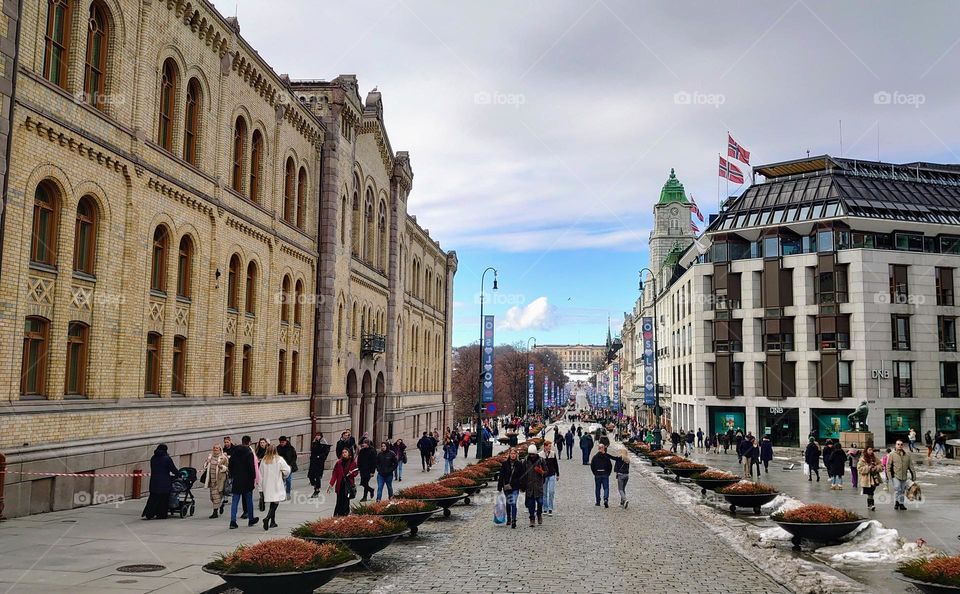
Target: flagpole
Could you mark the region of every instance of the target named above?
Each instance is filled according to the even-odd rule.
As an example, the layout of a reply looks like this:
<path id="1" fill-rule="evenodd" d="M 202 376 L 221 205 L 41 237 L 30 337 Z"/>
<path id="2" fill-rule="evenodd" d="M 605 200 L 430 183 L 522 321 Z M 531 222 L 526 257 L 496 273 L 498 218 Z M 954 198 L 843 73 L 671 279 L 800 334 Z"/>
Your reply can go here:
<path id="1" fill-rule="evenodd" d="M 718 175 L 717 182 L 717 193 L 718 211 L 718 215 L 721 211 L 720 188 L 720 178 Z M 720 153 L 718 153 L 718 167 L 719 165 L 719 159 L 721 158 Z"/>

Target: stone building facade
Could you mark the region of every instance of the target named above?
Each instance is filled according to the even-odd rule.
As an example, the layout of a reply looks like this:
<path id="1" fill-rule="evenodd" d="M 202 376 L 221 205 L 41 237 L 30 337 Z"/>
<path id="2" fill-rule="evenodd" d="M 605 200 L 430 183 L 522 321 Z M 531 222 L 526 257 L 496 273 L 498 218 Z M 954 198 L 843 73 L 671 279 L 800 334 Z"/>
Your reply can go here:
<path id="1" fill-rule="evenodd" d="M 300 101 L 288 76 L 277 74 L 241 36 L 237 19 L 222 17 L 210 4 L 171 0 L 43 0 L 22 5 L 11 132 L 12 144 L 2 235 L 0 346 L 0 452 L 7 464 L 0 509 L 7 517 L 66 508 L 89 501 L 76 493 L 131 493 L 131 477 L 65 477 L 59 473 L 127 473 L 143 468 L 157 442 L 166 442 L 177 465 L 200 467 L 211 444 L 226 435 L 287 436 L 303 452 L 312 430 L 359 429 L 372 418 L 396 422 L 409 434 L 421 413 L 438 425 L 449 403 L 448 357 L 448 316 L 456 256 L 442 251 L 405 211 L 412 175 L 405 153 L 392 153 L 375 106 L 359 106 L 339 125 Z M 342 225 L 341 187 L 353 192 L 353 175 L 372 188 L 373 217 L 387 217 L 366 221 L 364 232 Z M 421 284 L 404 288 L 386 281 L 384 271 L 414 266 L 421 276 L 428 269 L 438 280 L 427 301 Z M 418 328 L 409 344 L 391 328 L 390 318 Z M 409 376 L 430 389 L 400 395 L 400 379 Z M 359 236 L 366 250 L 356 259 L 343 249 Z M 378 390 L 393 400 L 361 398 Z M 354 372 L 354 390 L 347 389 L 347 367 Z M 357 142 L 340 142 L 344 132 Z"/>

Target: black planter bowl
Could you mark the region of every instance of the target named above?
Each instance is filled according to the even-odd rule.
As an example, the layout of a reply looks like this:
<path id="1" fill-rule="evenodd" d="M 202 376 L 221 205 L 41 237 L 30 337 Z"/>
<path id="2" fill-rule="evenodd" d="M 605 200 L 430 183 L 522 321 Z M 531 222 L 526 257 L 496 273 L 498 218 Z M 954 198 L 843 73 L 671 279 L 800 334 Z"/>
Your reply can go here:
<path id="1" fill-rule="evenodd" d="M 302 537 L 307 540 L 319 543 L 334 543 L 341 544 L 360 556 L 362 561 L 366 564 L 372 555 L 384 549 L 403 534 L 403 532 L 380 536 L 373 536 L 342 538 L 335 538 L 308 536 Z"/>
<path id="2" fill-rule="evenodd" d="M 673 466 L 670 466 L 666 468 L 675 475 L 678 483 L 681 478 L 689 478 L 695 474 L 706 471 L 706 468 L 677 468 Z"/>
<path id="3" fill-rule="evenodd" d="M 960 587 L 926 582 L 905 576 L 897 572 L 896 577 L 901 580 L 909 583 L 925 594 L 955 594 L 960 593 Z"/>
<path id="4" fill-rule="evenodd" d="M 833 523 L 809 523 L 773 521 L 793 536 L 792 541 L 795 550 L 800 550 L 800 542 L 804 539 L 819 543 L 834 543 L 855 530 L 862 524 L 868 521 L 866 518 L 854 521 Z"/>
<path id="5" fill-rule="evenodd" d="M 450 508 L 453 505 L 458 501 L 467 496 L 464 494 L 458 494 L 456 495 L 442 498 L 420 499 L 420 500 L 428 503 L 432 503 L 442 508 L 444 517 L 448 517 L 451 515 Z"/>
<path id="6" fill-rule="evenodd" d="M 779 494 L 779 492 L 767 494 L 722 494 L 725 499 L 730 503 L 730 509 L 731 513 L 735 514 L 738 507 L 753 509 L 754 514 L 760 514 L 761 510 L 761 506 L 774 500 Z"/>
<path id="7" fill-rule="evenodd" d="M 292 594 L 310 594 L 315 590 L 332 580 L 344 570 L 359 563 L 360 559 L 356 558 L 332 567 L 300 572 L 270 573 L 261 574 L 245 573 L 228 574 L 205 567 L 201 568 L 206 573 L 217 575 L 226 582 L 228 586 L 238 589 L 246 594 L 272 594 L 276 592 L 288 592 Z"/>
<path id="8" fill-rule="evenodd" d="M 411 536 L 416 536 L 420 525 L 422 524 L 434 514 L 440 511 L 440 509 L 436 509 L 428 511 L 400 514 L 396 514 L 380 515 L 379 517 L 389 520 L 401 521 L 405 523 L 409 529 Z"/>
<path id="9" fill-rule="evenodd" d="M 692 479 L 701 489 L 701 494 L 706 495 L 706 490 L 715 490 L 729 486 L 738 483 L 741 479 L 737 478 L 727 479 L 700 479 L 693 475 Z"/>

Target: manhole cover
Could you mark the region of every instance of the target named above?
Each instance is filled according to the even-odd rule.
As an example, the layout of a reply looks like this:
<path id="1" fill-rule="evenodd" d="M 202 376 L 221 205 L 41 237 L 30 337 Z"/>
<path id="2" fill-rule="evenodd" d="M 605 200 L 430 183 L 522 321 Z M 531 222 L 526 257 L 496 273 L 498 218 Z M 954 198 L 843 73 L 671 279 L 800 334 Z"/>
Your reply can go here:
<path id="1" fill-rule="evenodd" d="M 142 573 L 159 571 L 165 569 L 165 566 L 156 564 L 132 564 L 118 567 L 116 571 L 127 573 Z"/>

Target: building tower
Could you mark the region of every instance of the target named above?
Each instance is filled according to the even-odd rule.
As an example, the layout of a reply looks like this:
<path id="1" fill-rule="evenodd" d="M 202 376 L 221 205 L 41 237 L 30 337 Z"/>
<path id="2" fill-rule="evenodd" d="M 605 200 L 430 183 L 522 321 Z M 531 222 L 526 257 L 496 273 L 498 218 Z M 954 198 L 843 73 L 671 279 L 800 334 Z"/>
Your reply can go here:
<path id="1" fill-rule="evenodd" d="M 677 178 L 672 168 L 669 177 L 663 186 L 658 203 L 654 207 L 654 223 L 649 240 L 649 268 L 658 273 L 658 281 L 664 278 L 662 268 L 671 252 L 684 250 L 694 241 L 694 234 L 690 225 L 692 205 L 687 198 L 682 184 Z"/>

